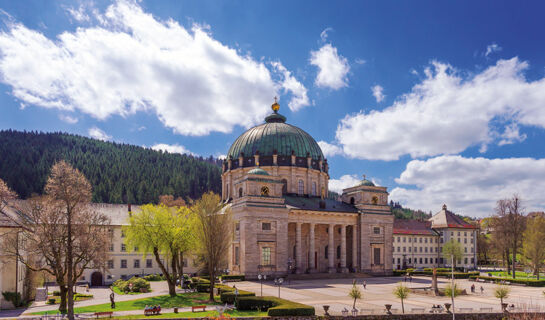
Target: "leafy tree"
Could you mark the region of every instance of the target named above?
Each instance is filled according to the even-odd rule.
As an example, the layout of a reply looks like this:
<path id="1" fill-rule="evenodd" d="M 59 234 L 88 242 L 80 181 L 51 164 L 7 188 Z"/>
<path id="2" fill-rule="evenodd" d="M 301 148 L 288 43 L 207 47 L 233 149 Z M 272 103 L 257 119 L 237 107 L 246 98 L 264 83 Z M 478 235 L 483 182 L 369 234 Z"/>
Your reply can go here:
<path id="1" fill-rule="evenodd" d="M 195 242 L 194 234 L 193 230 L 195 221 L 194 216 L 191 211 L 186 207 L 168 207 L 164 205 L 157 205 L 149 204 L 141 207 L 141 212 L 133 212 L 129 218 L 129 225 L 122 228 L 125 233 L 125 243 L 131 248 L 136 248 L 145 255 L 152 253 L 162 272 L 165 276 L 169 289 L 169 294 L 175 297 L 176 280 L 182 278 L 183 274 L 183 253 L 191 250 Z M 162 256 L 170 260 L 171 264 L 170 273 L 161 257 Z"/>
<path id="2" fill-rule="evenodd" d="M 478 260 L 478 261 L 483 264 L 487 264 L 489 260 L 490 244 L 489 240 L 486 234 L 483 234 L 479 232 L 477 235 Z"/>
<path id="3" fill-rule="evenodd" d="M 349 298 L 350 296 L 353 300 L 354 299 L 353 305 L 353 309 L 355 309 L 355 305 L 357 300 L 360 299 L 362 299 L 362 293 L 360 289 L 356 284 L 356 282 L 354 279 L 353 284 L 353 285 L 349 293 Z"/>
<path id="4" fill-rule="evenodd" d="M 230 209 L 225 207 L 218 195 L 211 192 L 204 194 L 201 198 L 195 202 L 191 209 L 197 217 L 197 233 L 199 249 L 199 254 L 204 262 L 204 266 L 210 277 L 210 301 L 214 301 L 214 292 L 213 292 L 216 276 L 222 265 L 225 265 L 232 232 L 232 228 Z"/>
<path id="5" fill-rule="evenodd" d="M 452 298 L 456 297 L 462 293 L 462 291 L 455 282 L 454 284 L 448 284 L 445 288 L 445 295 Z M 454 291 L 453 289 L 454 287 Z"/>
<path id="6" fill-rule="evenodd" d="M 401 299 L 402 309 L 403 314 L 404 312 L 404 299 L 408 298 L 410 292 L 409 288 L 401 283 L 399 283 L 398 286 L 396 286 L 393 293 L 397 298 Z"/>
<path id="7" fill-rule="evenodd" d="M 523 254 L 539 280 L 539 276 L 541 268 L 545 259 L 545 218 L 538 216 L 534 218 L 528 219 L 526 229 L 523 234 Z"/>
<path id="8" fill-rule="evenodd" d="M 450 261 L 453 257 L 453 261 L 452 268 L 454 268 L 456 264 L 456 262 L 462 258 L 462 248 L 461 244 L 457 241 L 453 239 L 450 240 L 444 244 L 442 254 L 444 258 L 448 261 Z"/>
<path id="9" fill-rule="evenodd" d="M 508 297 L 510 293 L 510 288 L 506 286 L 502 285 L 498 285 L 494 290 L 494 296 L 499 299 L 500 299 L 500 302 L 503 306 L 503 299 L 508 298 Z"/>

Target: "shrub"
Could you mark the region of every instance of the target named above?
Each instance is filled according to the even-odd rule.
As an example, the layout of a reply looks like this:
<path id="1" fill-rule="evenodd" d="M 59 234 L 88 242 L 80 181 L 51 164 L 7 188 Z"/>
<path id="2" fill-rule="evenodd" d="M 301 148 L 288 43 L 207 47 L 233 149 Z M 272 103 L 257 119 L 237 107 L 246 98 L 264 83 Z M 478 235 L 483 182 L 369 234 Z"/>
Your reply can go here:
<path id="1" fill-rule="evenodd" d="M 422 275 L 429 276 L 433 275 L 433 270 L 429 271 L 427 267 L 424 271 L 414 271 L 414 269 L 398 270 L 394 270 L 393 272 L 395 276 L 403 276 L 408 273 L 411 275 Z M 480 273 L 477 271 L 473 272 L 454 272 L 454 279 L 467 279 L 473 276 L 478 276 Z M 452 275 L 449 268 L 438 268 L 436 273 L 438 277 L 445 277 L 450 278 Z"/>
<path id="2" fill-rule="evenodd" d="M 53 292 L 53 296 L 60 296 L 60 291 L 56 290 L 54 291 Z"/>
<path id="3" fill-rule="evenodd" d="M 314 307 L 294 302 L 279 298 L 269 296 L 265 297 L 260 297 L 251 296 L 247 297 L 240 297 L 237 304 L 240 306 L 239 310 L 249 310 L 241 308 L 251 308 L 255 309 L 264 308 L 268 308 L 268 316 L 315 316 L 315 311 Z"/>
<path id="4" fill-rule="evenodd" d="M 243 281 L 245 280 L 245 276 L 243 275 L 222 275 L 221 278 L 224 281 Z"/>
<path id="5" fill-rule="evenodd" d="M 48 298 L 47 304 L 51 304 L 51 305 L 55 304 L 56 300 L 55 298 L 50 298 L 49 300 Z"/>
<path id="6" fill-rule="evenodd" d="M 114 282 L 114 286 L 118 287 L 120 291 L 125 292 L 149 292 L 150 288 L 150 285 L 148 281 L 143 278 L 140 278 L 134 277 L 126 281 L 120 280 L 122 279 L 117 280 Z M 132 289 L 130 288 L 130 284 L 132 284 Z"/>
<path id="7" fill-rule="evenodd" d="M 20 293 L 16 292 L 3 292 L 2 294 L 5 300 L 10 301 L 17 309 L 17 307 L 21 307 L 23 304 L 22 298 Z"/>
<path id="8" fill-rule="evenodd" d="M 228 286 L 222 285 L 218 285 L 215 287 L 217 287 L 220 293 L 220 298 L 223 304 L 224 303 L 233 304 L 235 299 L 235 297 L 234 288 Z M 255 296 L 255 293 L 247 291 L 242 290 L 238 290 L 238 295 L 237 299 L 239 299 L 243 297 Z"/>
<path id="9" fill-rule="evenodd" d="M 142 278 L 148 281 L 161 281 L 165 280 L 165 277 L 158 274 L 152 274 L 145 276 Z"/>
<path id="10" fill-rule="evenodd" d="M 267 310 L 272 307 L 274 306 L 274 305 L 273 301 L 269 299 L 265 299 L 264 297 L 251 296 L 245 296 L 243 297 L 239 297 L 238 301 L 237 302 L 237 309 L 240 310 Z"/>

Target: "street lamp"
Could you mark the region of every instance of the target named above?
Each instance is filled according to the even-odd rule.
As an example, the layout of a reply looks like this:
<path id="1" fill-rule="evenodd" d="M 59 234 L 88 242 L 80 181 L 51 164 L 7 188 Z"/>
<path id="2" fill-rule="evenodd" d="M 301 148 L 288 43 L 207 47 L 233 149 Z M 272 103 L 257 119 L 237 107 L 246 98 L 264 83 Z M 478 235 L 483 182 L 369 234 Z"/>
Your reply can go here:
<path id="1" fill-rule="evenodd" d="M 278 298 L 280 298 L 280 287 L 284 280 L 283 278 L 275 278 L 274 282 L 278 287 Z"/>
<path id="2" fill-rule="evenodd" d="M 263 296 L 263 292 L 262 281 L 265 280 L 266 280 L 266 276 L 265 274 L 261 275 L 263 274 L 259 274 L 258 277 L 259 281 L 260 279 L 261 289 L 261 296 Z"/>

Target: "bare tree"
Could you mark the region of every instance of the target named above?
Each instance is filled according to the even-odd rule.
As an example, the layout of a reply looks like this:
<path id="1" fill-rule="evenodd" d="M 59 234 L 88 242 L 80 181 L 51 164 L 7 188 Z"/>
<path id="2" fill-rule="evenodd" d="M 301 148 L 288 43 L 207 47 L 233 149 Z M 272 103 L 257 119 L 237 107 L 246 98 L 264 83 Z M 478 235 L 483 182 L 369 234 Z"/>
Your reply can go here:
<path id="1" fill-rule="evenodd" d="M 16 193 L 12 191 L 2 179 L 0 179 L 0 211 L 2 210 L 7 203 L 7 201 L 14 199 L 17 197 Z"/>
<path id="2" fill-rule="evenodd" d="M 18 259 L 32 271 L 44 271 L 54 276 L 60 288 L 61 296 L 61 304 L 59 310 L 68 313 L 69 319 L 73 319 L 73 287 L 85 269 L 104 266 L 107 256 L 107 250 L 111 241 L 108 229 L 110 223 L 107 217 L 91 210 L 90 204 L 91 196 L 91 186 L 83 175 L 64 161 L 60 161 L 53 166 L 45 188 L 45 195 L 33 198 L 19 205 L 22 229 L 20 236 L 25 244 L 26 255 L 22 255 L 16 249 L 15 244 L 9 245 L 6 249 L 17 255 Z"/>
<path id="3" fill-rule="evenodd" d="M 205 194 L 192 206 L 192 210 L 196 213 L 198 230 L 197 236 L 198 238 L 200 254 L 203 258 L 205 267 L 210 276 L 210 301 L 214 301 L 214 292 L 213 292 L 216 276 L 226 261 L 228 249 L 230 244 L 231 236 L 231 223 L 230 210 L 221 203 L 221 198 L 215 194 L 210 192 Z"/>

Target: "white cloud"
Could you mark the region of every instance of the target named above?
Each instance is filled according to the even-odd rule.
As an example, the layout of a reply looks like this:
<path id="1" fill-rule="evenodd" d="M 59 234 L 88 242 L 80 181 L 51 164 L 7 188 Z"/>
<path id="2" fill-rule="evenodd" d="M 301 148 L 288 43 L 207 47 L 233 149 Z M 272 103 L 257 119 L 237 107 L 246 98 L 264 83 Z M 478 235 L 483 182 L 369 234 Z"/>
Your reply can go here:
<path id="1" fill-rule="evenodd" d="M 356 64 L 362 65 L 366 63 L 366 62 L 365 60 L 360 58 L 356 58 L 355 61 Z"/>
<path id="2" fill-rule="evenodd" d="M 59 118 L 60 120 L 70 124 L 76 124 L 78 122 L 78 118 L 67 115 L 61 114 L 60 113 Z"/>
<path id="3" fill-rule="evenodd" d="M 283 80 L 280 84 L 284 92 L 291 92 L 292 97 L 288 104 L 289 109 L 294 112 L 305 106 L 311 105 L 307 94 L 307 90 L 302 83 L 295 79 L 287 69 L 279 62 L 272 62 L 271 64 L 276 71 L 282 74 Z"/>
<path id="4" fill-rule="evenodd" d="M 315 84 L 319 87 L 327 87 L 336 90 L 348 86 L 348 82 L 347 75 L 350 69 L 347 59 L 337 53 L 337 48 L 332 46 L 330 44 L 326 44 L 317 51 L 311 51 L 310 64 L 318 67 L 318 74 L 315 80 Z"/>
<path id="5" fill-rule="evenodd" d="M 501 47 L 495 43 L 491 43 L 493 44 L 488 45 L 486 51 L 484 55 L 487 57 L 491 54 L 497 52 L 501 51 L 502 49 L 502 47 Z"/>
<path id="6" fill-rule="evenodd" d="M 336 139 L 343 148 L 343 152 L 351 157 L 366 159 L 395 160 L 406 153 L 414 157 L 433 156 L 443 154 L 456 154 L 472 146 L 481 146 L 481 150 L 486 150 L 486 146 L 499 140 L 503 130 L 508 135 L 513 135 L 513 128 L 522 140 L 523 135 L 519 134 L 518 127 L 509 127 L 514 123 L 518 125 L 545 127 L 545 77 L 534 81 L 527 81 L 522 73 L 529 65 L 515 57 L 509 60 L 499 60 L 496 64 L 473 76 L 463 78 L 449 65 L 437 62 L 432 62 L 432 67 L 424 70 L 426 77 L 422 82 L 414 86 L 410 92 L 401 96 L 389 107 L 380 111 L 363 112 L 347 115 L 339 124 L 336 134 Z"/>
<path id="7" fill-rule="evenodd" d="M 337 179 L 330 179 L 329 182 L 328 186 L 330 191 L 333 191 L 338 193 L 341 194 L 343 189 L 355 186 L 362 180 L 355 175 L 344 175 Z"/>
<path id="8" fill-rule="evenodd" d="M 82 4 L 78 9 L 77 9 L 70 7 L 66 8 L 67 11 L 76 21 L 81 22 L 86 22 L 90 21 L 90 17 L 87 13 L 86 10 Z"/>
<path id="9" fill-rule="evenodd" d="M 141 126 L 137 128 L 137 131 L 141 132 L 142 131 L 146 130 L 147 129 L 146 126 Z"/>
<path id="10" fill-rule="evenodd" d="M 520 142 L 524 141 L 527 137 L 527 135 L 526 134 L 522 134 L 519 132 L 519 128 L 517 124 L 514 123 L 505 127 L 505 131 L 501 134 L 501 139 L 498 144 L 498 145 L 502 146 L 500 145 L 512 144 L 516 142 Z"/>
<path id="11" fill-rule="evenodd" d="M 378 103 L 379 103 L 384 100 L 385 96 L 383 93 L 383 87 L 379 85 L 374 85 L 376 86 L 371 87 L 371 90 L 373 95 Z"/>
<path id="12" fill-rule="evenodd" d="M 112 137 L 102 130 L 96 127 L 93 127 L 88 130 L 88 132 L 89 136 L 95 139 L 106 141 L 111 140 L 112 138 Z"/>
<path id="13" fill-rule="evenodd" d="M 327 28 L 323 30 L 320 34 L 320 37 L 322 41 L 323 42 L 327 41 L 328 33 L 329 32 L 333 30 L 333 28 L 329 27 L 327 27 Z"/>
<path id="14" fill-rule="evenodd" d="M 175 153 L 184 154 L 195 155 L 183 146 L 178 144 L 168 145 L 170 144 L 159 143 L 161 144 L 156 144 L 151 147 L 151 149 L 158 151 L 162 151 L 170 153 Z"/>
<path id="15" fill-rule="evenodd" d="M 219 42 L 203 27 L 195 25 L 190 30 L 173 20 L 161 21 L 145 11 L 135 2 L 119 0 L 107 8 L 103 14 L 94 9 L 90 10 L 93 18 L 86 26 L 78 26 L 75 31 L 66 31 L 51 39 L 18 23 L 10 23 L 0 34 L 0 72 L 2 81 L 12 87 L 12 94 L 23 102 L 42 107 L 64 110 L 78 110 L 99 119 L 105 119 L 113 115 L 126 116 L 141 111 L 155 113 L 162 123 L 177 133 L 185 135 L 205 135 L 213 131 L 225 133 L 231 132 L 235 125 L 247 127 L 260 122 L 268 112 L 272 97 L 277 94 L 278 85 L 271 77 L 271 73 L 265 64 Z M 300 101 L 294 102 L 293 106 L 304 104 L 304 95 L 299 95 Z"/>
<path id="16" fill-rule="evenodd" d="M 542 195 L 542 190 L 545 190 L 545 159 L 521 158 L 496 159 L 474 158 L 466 158 L 459 156 L 441 156 L 424 161 L 418 160 L 409 161 L 405 170 L 396 181 L 398 184 L 415 186 L 410 188 L 398 187 L 392 190 L 390 198 L 411 208 L 435 211 L 439 211 L 443 203 L 447 204 L 451 210 L 468 216 L 486 216 L 492 214 L 497 200 L 509 197 L 515 193 L 522 197 L 527 211 L 539 210 L 543 211 L 545 207 L 545 200 Z"/>
<path id="17" fill-rule="evenodd" d="M 319 141 L 317 142 L 326 158 L 337 155 L 341 155 L 342 153 L 342 148 L 336 145 L 328 143 L 324 141 Z"/>

